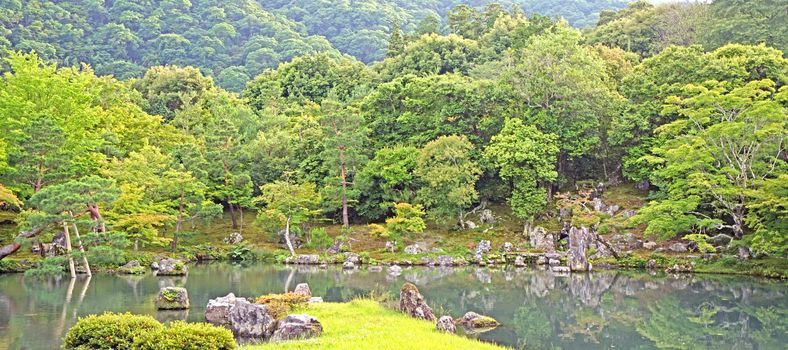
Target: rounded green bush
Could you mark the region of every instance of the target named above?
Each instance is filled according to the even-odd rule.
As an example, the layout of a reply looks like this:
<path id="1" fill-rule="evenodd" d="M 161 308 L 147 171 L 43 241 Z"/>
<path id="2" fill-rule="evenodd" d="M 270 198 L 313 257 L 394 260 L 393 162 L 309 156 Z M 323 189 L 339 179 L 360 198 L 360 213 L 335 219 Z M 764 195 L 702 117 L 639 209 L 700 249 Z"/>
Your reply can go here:
<path id="1" fill-rule="evenodd" d="M 133 349 L 138 350 L 223 350 L 235 349 L 237 345 L 230 330 L 205 323 L 188 323 L 181 321 L 176 321 L 171 323 L 169 327 L 156 330 L 142 334 L 135 340 Z"/>
<path id="2" fill-rule="evenodd" d="M 74 349 L 84 350 L 91 349 L 109 349 L 120 350 L 133 349 L 134 340 L 144 334 L 163 330 L 164 326 L 160 322 L 149 316 L 134 315 L 129 313 L 118 314 L 110 313 L 99 315 L 90 315 L 80 319 L 68 332 L 65 337 L 64 346 L 65 350 Z"/>

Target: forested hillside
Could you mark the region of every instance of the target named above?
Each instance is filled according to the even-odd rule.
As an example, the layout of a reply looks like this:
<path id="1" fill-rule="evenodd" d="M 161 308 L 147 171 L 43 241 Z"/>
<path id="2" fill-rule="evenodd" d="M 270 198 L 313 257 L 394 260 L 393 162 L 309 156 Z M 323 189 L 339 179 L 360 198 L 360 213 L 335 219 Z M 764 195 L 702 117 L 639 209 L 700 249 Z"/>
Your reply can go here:
<path id="1" fill-rule="evenodd" d="M 473 208 L 491 203 L 506 207 L 520 227 L 504 234 L 530 233 L 540 225 L 559 234 L 554 219 L 568 207 L 576 211 L 569 224 L 593 227 L 606 234 L 632 232 L 657 240 L 685 238 L 708 252 L 707 237 L 723 234 L 760 254 L 786 255 L 788 162 L 785 153 L 788 62 L 780 48 L 762 44 L 725 44 L 691 40 L 666 40 L 652 32 L 617 32 L 612 26 L 635 13 L 660 14 L 675 8 L 638 3 L 621 12 L 605 14 L 600 26 L 585 33 L 562 21 L 493 5 L 478 10 L 462 5 L 451 10 L 446 30 L 393 31 L 384 60 L 368 65 L 334 50 L 321 38 L 299 33 L 294 22 L 265 13 L 254 3 L 244 2 L 245 9 L 216 3 L 180 7 L 180 23 L 171 17 L 155 26 L 137 26 L 179 7 L 165 1 L 149 7 L 114 1 L 106 12 L 84 3 L 83 18 L 131 20 L 121 36 L 126 44 L 100 48 L 83 44 L 68 16 L 41 23 L 23 15 L 10 37 L 40 50 L 6 53 L 0 89 L 0 178 L 3 207 L 16 215 L 22 241 L 45 233 L 57 223 L 74 222 L 137 245 L 166 245 L 178 253 L 180 236 L 195 235 L 196 224 L 228 213 L 234 230 L 243 230 L 244 214 L 257 213 L 256 225 L 274 236 L 281 230 L 322 247 L 328 238 L 311 224 L 340 223 L 349 235 L 352 223 L 377 238 L 392 240 L 400 247 L 415 234 L 473 229 L 465 220 Z M 608 186 L 635 183 L 645 196 L 628 212 L 591 210 L 581 192 L 601 182 Z M 76 66 L 77 61 L 110 58 L 111 51 L 128 59 L 140 79 L 102 76 L 113 63 Z M 261 70 L 238 95 L 216 86 L 227 78 L 217 61 L 238 65 L 239 77 Z M 48 42 L 64 46 L 65 64 L 55 64 L 47 55 L 58 55 Z M 622 33 L 642 46 L 624 45 L 610 33 Z M 250 54 L 271 51 L 281 56 L 270 60 Z M 180 61 L 199 53 L 206 62 Z M 223 18 L 238 18 L 243 25 L 231 26 Z M 44 33 L 48 41 L 26 39 Z M 204 73 L 219 70 L 215 81 Z M 104 237 L 95 244 L 113 245 Z M 698 5 L 680 5 L 690 12 Z"/>

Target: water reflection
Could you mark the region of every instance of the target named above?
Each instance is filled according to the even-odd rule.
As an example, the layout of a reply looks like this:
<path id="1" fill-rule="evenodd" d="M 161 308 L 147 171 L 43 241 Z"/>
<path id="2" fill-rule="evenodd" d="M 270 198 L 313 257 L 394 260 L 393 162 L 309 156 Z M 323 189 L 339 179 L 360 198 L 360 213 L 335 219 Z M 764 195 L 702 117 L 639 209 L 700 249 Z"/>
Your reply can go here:
<path id="1" fill-rule="evenodd" d="M 50 349 L 58 347 L 60 338 L 79 316 L 106 311 L 127 311 L 152 315 L 162 321 L 182 319 L 200 322 L 208 299 L 232 292 L 242 296 L 256 296 L 267 293 L 291 290 L 299 283 L 308 282 L 314 294 L 328 301 L 343 301 L 372 291 L 397 295 L 399 287 L 406 281 L 416 284 L 437 313 L 458 317 L 468 310 L 490 315 L 502 322 L 502 327 L 475 337 L 517 348 L 540 349 L 596 349 L 607 348 L 648 349 L 664 348 L 687 349 L 723 348 L 752 349 L 780 349 L 788 340 L 788 283 L 742 277 L 699 275 L 651 275 L 634 272 L 605 272 L 586 274 L 557 275 L 549 271 L 519 268 L 407 268 L 397 277 L 386 272 L 346 271 L 334 268 L 270 266 L 261 264 L 241 265 L 219 263 L 191 267 L 187 277 L 123 276 L 97 275 L 92 278 L 35 280 L 19 275 L 0 275 L 0 349 Z M 182 286 L 188 288 L 193 308 L 182 312 L 156 312 L 153 301 L 159 287 Z"/>

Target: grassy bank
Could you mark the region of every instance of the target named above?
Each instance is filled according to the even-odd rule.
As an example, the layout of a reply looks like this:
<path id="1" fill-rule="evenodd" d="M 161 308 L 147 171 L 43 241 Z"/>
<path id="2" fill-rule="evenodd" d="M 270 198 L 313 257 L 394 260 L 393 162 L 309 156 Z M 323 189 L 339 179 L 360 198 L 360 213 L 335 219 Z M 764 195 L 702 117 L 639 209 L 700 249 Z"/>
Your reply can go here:
<path id="1" fill-rule="evenodd" d="M 434 323 L 415 319 L 389 309 L 372 300 L 356 300 L 346 303 L 325 303 L 310 305 L 304 312 L 316 317 L 323 324 L 324 332 L 319 338 L 275 344 L 268 344 L 244 347 L 245 350 L 289 349 L 372 350 L 405 349 L 419 349 L 490 350 L 506 348 L 455 335 L 436 332 Z"/>

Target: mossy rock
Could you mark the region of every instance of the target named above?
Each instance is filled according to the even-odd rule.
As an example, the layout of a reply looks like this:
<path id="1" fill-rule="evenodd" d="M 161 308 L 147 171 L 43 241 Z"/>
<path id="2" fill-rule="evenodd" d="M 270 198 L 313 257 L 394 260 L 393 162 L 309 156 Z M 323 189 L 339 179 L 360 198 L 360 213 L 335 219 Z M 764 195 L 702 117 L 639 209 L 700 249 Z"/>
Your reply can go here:
<path id="1" fill-rule="evenodd" d="M 188 309 L 190 308 L 190 304 L 187 290 L 179 287 L 165 287 L 160 290 L 156 300 L 156 307 L 160 310 L 177 310 Z"/>

